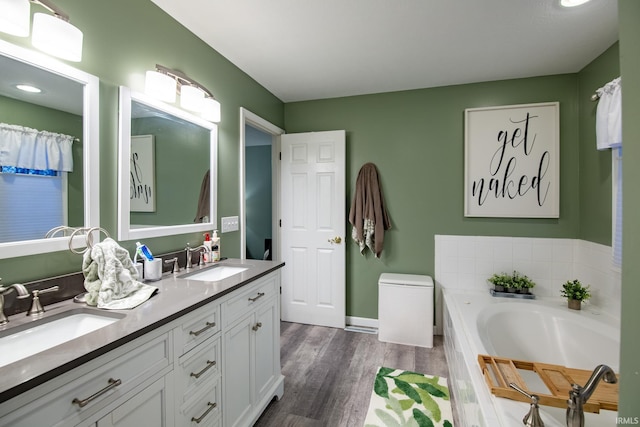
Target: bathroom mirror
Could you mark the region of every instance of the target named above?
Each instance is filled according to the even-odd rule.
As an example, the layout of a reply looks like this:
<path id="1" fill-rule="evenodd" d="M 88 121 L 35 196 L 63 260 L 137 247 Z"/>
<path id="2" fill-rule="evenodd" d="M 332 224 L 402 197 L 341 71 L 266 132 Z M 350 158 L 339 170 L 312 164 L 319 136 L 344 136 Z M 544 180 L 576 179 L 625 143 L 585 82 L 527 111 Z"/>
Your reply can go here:
<path id="1" fill-rule="evenodd" d="M 0 157 L 0 163 L 4 168 L 0 175 L 1 182 L 0 203 L 4 212 L 0 217 L 0 259 L 69 249 L 69 238 L 62 233 L 57 233 L 46 239 L 47 231 L 59 226 L 78 227 L 99 227 L 99 109 L 99 82 L 98 78 L 43 54 L 0 40 L 0 121 L 3 131 L 3 140 L 7 141 L 7 135 L 18 136 L 12 131 L 26 132 L 41 131 L 67 135 L 71 145 L 71 153 L 67 149 L 65 156 L 70 156 L 73 164 L 70 170 L 62 172 L 60 167 L 53 173 L 58 179 L 33 175 L 36 168 L 7 169 L 11 162 L 6 155 L 14 149 L 9 150 L 5 144 Z M 46 203 L 41 197 L 25 191 L 22 186 L 26 180 L 29 189 L 34 188 L 46 195 L 52 193 L 47 188 L 56 188 L 56 196 Z M 25 92 L 17 89 L 17 84 L 27 84 L 40 88 L 40 93 Z M 24 211 L 42 213 L 41 221 L 25 220 Z M 10 145 L 21 151 L 25 140 L 15 137 Z M 86 239 L 75 239 L 71 247 L 78 248 L 84 246 Z M 53 187 L 46 187 L 45 182 L 53 182 Z"/>
<path id="2" fill-rule="evenodd" d="M 118 239 L 128 240 L 205 231 L 216 229 L 217 217 L 216 207 L 217 125 L 184 111 L 140 93 L 132 92 L 128 87 L 120 87 L 118 201 Z"/>

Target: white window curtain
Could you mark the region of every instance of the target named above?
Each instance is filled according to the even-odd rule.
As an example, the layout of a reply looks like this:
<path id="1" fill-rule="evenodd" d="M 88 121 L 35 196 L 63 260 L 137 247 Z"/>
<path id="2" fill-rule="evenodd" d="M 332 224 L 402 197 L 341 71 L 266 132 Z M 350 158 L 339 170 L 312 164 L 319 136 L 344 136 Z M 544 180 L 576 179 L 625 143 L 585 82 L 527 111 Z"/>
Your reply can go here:
<path id="1" fill-rule="evenodd" d="M 0 123 L 0 165 L 29 169 L 73 172 L 72 146 L 74 137 L 67 135 L 38 130 L 20 126 Z"/>
<path id="2" fill-rule="evenodd" d="M 597 90 L 596 93 L 599 100 L 596 112 L 596 141 L 598 150 L 612 149 L 612 157 L 613 219 L 612 230 L 613 264 L 617 268 L 621 267 L 622 259 L 622 137 L 622 108 L 621 99 L 622 95 L 621 78 L 618 77 Z"/>

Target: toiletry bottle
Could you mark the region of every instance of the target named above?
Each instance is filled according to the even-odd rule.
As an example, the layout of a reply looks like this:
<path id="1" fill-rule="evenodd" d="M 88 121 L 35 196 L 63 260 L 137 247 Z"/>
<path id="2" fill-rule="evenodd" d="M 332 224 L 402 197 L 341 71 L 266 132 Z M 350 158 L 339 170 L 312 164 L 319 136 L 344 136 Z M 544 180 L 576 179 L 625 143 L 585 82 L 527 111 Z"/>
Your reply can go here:
<path id="1" fill-rule="evenodd" d="M 204 256 L 204 261 L 205 263 L 209 263 L 213 261 L 212 250 L 212 242 L 210 238 L 210 234 L 205 232 L 204 237 L 204 243 L 203 241 L 204 246 L 208 248 L 208 251 L 205 251 Z"/>
<path id="2" fill-rule="evenodd" d="M 154 258 L 151 252 L 146 245 L 139 243 L 141 242 L 136 242 L 136 252 L 142 256 L 146 261 L 153 261 Z"/>
<path id="3" fill-rule="evenodd" d="M 212 240 L 212 262 L 216 262 L 220 260 L 220 239 L 217 234 L 217 230 L 214 230 Z"/>

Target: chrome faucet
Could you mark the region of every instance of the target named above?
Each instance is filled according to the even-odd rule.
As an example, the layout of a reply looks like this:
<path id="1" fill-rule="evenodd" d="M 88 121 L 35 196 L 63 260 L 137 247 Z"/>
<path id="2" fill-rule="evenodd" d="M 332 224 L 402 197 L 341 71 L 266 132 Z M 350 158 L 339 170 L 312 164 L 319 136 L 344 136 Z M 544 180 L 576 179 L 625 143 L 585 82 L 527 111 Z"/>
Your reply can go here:
<path id="1" fill-rule="evenodd" d="M 197 266 L 204 264 L 203 255 L 202 250 L 209 252 L 209 259 L 211 259 L 211 253 L 208 247 L 204 245 L 199 246 L 194 248 L 191 248 L 188 243 L 186 249 L 186 268 L 187 270 L 192 268 L 192 252 L 198 252 L 200 253 Z"/>
<path id="2" fill-rule="evenodd" d="M 595 369 L 583 388 L 577 384 L 572 384 L 572 389 L 569 394 L 568 406 L 566 416 L 567 427 L 584 427 L 584 411 L 583 406 L 592 395 L 601 379 L 608 383 L 615 384 L 617 380 L 616 374 L 611 368 L 606 365 L 598 365 Z"/>
<path id="3" fill-rule="evenodd" d="M 25 286 L 21 284 L 17 283 L 16 284 L 5 286 L 0 284 L 0 326 L 10 322 L 4 312 L 4 295 L 8 293 L 13 289 L 15 290 L 17 295 L 16 299 L 21 299 L 28 298 L 30 295 Z"/>
<path id="4" fill-rule="evenodd" d="M 514 383 L 513 382 L 508 385 L 531 400 L 530 408 L 528 413 L 524 416 L 523 420 L 523 424 L 528 427 L 544 427 L 544 423 L 541 418 L 539 414 L 539 404 L 538 406 L 539 396 L 537 395 L 528 393 Z"/>

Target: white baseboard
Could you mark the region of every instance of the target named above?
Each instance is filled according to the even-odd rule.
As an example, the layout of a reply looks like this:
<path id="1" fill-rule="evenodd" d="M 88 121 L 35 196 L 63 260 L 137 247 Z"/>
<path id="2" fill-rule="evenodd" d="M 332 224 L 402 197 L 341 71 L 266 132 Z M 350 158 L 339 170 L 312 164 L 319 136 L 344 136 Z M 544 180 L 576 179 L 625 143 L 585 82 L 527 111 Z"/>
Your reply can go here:
<path id="1" fill-rule="evenodd" d="M 365 318 L 361 317 L 346 316 L 346 324 L 349 326 L 362 327 L 378 329 L 378 319 Z"/>

